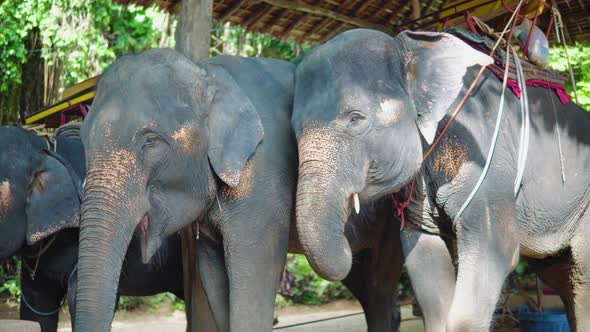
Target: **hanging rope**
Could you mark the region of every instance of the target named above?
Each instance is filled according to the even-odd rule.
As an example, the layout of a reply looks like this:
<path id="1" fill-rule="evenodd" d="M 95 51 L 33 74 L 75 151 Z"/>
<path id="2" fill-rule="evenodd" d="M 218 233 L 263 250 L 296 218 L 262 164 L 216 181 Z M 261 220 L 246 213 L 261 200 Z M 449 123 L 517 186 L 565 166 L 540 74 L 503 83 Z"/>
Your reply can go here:
<path id="1" fill-rule="evenodd" d="M 551 102 L 555 120 L 556 131 L 556 135 L 558 144 L 558 148 L 560 159 L 561 177 L 562 181 L 562 185 L 565 185 L 565 180 L 564 161 L 560 136 L 560 132 L 558 120 L 557 113 L 554 101 L 553 100 L 552 93 L 548 90 L 550 89 L 546 89 L 547 94 Z"/>
<path id="2" fill-rule="evenodd" d="M 429 148 L 423 157 L 423 162 L 428 158 L 442 138 L 464 105 L 468 97 L 470 96 L 481 77 L 486 68 L 487 67 L 481 67 L 481 68 L 468 90 L 451 115 L 449 119 L 443 128 Z M 499 36 L 497 42 L 489 53 L 489 56 L 493 56 L 502 39 L 504 35 L 508 30 L 508 26 L 514 25 L 513 21 L 518 14 L 522 5 L 524 2 L 524 0 L 520 0 L 510 19 Z"/>
<path id="3" fill-rule="evenodd" d="M 511 49 L 515 58 L 515 63 L 517 75 L 517 80 L 522 92 L 522 95 L 520 100 L 521 106 L 522 121 L 521 124 L 521 132 L 518 152 L 517 169 L 517 173 L 514 184 L 514 195 L 517 196 L 521 186 L 527 159 L 530 133 L 530 117 L 527 91 L 526 86 L 525 79 L 520 60 L 516 51 L 517 50 Z"/>
<path id="4" fill-rule="evenodd" d="M 488 173 L 495 150 L 504 108 L 505 91 L 506 89 L 509 71 L 510 59 L 508 49 L 506 53 L 506 58 L 503 82 L 499 108 L 494 131 L 491 144 L 488 153 L 485 165 L 476 184 L 468 197 L 459 210 L 457 214 L 453 219 L 457 221 L 470 203 L 481 186 L 484 180 Z"/>
<path id="5" fill-rule="evenodd" d="M 51 316 L 59 312 L 61 308 L 65 303 L 68 296 L 64 296 L 64 297 L 59 305 L 57 309 L 50 311 L 46 312 L 40 311 L 34 308 L 26 299 L 24 292 L 21 292 L 21 298 L 26 307 L 34 313 L 40 316 Z M 70 273 L 68 278 L 67 281 L 68 285 L 70 283 L 72 278 L 78 267 L 78 263 L 76 263 L 74 267 Z"/>
<path id="6" fill-rule="evenodd" d="M 565 35 L 563 33 L 564 26 L 561 15 L 557 7 L 553 6 L 551 7 L 555 23 L 556 35 L 559 43 L 561 40 L 562 45 L 563 45 L 571 81 L 575 99 L 577 104 L 579 104 L 576 83 L 574 76 L 572 67 L 569 58 L 569 56 L 565 39 Z"/>

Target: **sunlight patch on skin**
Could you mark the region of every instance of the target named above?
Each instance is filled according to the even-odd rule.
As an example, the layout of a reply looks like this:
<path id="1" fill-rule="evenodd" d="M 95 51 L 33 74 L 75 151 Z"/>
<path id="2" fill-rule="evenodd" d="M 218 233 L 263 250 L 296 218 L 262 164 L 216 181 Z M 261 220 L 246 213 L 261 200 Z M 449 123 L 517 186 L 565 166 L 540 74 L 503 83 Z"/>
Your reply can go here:
<path id="1" fill-rule="evenodd" d="M 130 204 L 138 198 L 134 197 L 125 197 L 128 193 L 127 186 L 144 181 L 144 175 L 138 172 L 136 158 L 134 154 L 125 149 L 110 147 L 105 147 L 103 152 L 99 154 L 91 156 L 87 173 L 87 185 L 85 189 L 85 195 L 90 190 L 95 190 L 98 188 L 104 188 L 119 195 L 118 199 L 122 201 L 126 204 Z"/>
<path id="2" fill-rule="evenodd" d="M 198 145 L 198 135 L 197 130 L 187 123 L 182 126 L 175 131 L 172 135 L 172 137 L 176 142 L 181 153 L 186 155 L 190 154 L 195 151 L 195 150 Z"/>
<path id="3" fill-rule="evenodd" d="M 454 179 L 459 172 L 462 164 L 467 160 L 468 155 L 466 146 L 454 137 L 447 137 L 442 142 L 440 147 L 436 153 L 433 168 L 436 173 L 443 172 L 446 178 L 450 180 Z"/>
<path id="4" fill-rule="evenodd" d="M 10 183 L 8 180 L 4 180 L 0 185 L 0 217 L 5 217 L 8 212 L 12 204 L 13 197 L 10 188 Z"/>
<path id="5" fill-rule="evenodd" d="M 391 125 L 399 122 L 402 108 L 403 108 L 403 102 L 393 99 L 384 99 L 380 104 L 380 109 L 377 113 L 377 116 L 383 125 Z"/>
<path id="6" fill-rule="evenodd" d="M 221 188 L 221 196 L 226 199 L 237 200 L 242 199 L 250 195 L 252 191 L 252 186 L 255 175 L 253 169 L 253 159 L 250 159 L 245 165 L 241 175 L 239 178 L 239 183 L 236 187 L 232 187 L 225 185 Z"/>

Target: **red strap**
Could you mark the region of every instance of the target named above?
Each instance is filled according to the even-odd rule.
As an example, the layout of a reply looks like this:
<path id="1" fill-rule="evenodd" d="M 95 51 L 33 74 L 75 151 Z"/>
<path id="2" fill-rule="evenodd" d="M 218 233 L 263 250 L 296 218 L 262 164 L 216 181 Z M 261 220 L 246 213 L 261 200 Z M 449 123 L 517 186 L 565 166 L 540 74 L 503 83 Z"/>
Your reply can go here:
<path id="1" fill-rule="evenodd" d="M 414 187 L 415 183 L 415 178 L 411 180 L 410 187 L 410 191 L 408 196 L 406 200 L 402 202 L 398 201 L 393 193 L 391 195 L 392 201 L 396 210 L 396 212 L 397 216 L 401 218 L 400 230 L 401 230 L 405 227 L 404 209 L 410 204 L 413 194 Z"/>

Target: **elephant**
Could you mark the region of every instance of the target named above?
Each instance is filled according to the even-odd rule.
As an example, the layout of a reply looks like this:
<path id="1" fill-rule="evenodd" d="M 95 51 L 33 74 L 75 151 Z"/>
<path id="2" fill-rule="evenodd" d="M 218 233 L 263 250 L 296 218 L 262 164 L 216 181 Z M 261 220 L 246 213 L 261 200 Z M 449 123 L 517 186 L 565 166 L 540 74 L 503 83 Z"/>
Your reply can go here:
<path id="1" fill-rule="evenodd" d="M 315 271 L 324 278 L 337 281 L 346 276 L 351 264 L 351 252 L 343 232 L 353 206 L 392 195 L 398 212 L 405 220 L 401 238 L 402 252 L 412 285 L 425 316 L 427 331 L 488 331 L 505 278 L 522 257 L 535 260 L 544 267 L 545 280 L 556 285 L 567 306 L 572 330 L 590 331 L 590 286 L 585 282 L 590 276 L 590 252 L 584 242 L 590 235 L 590 215 L 586 212 L 590 201 L 590 134 L 590 115 L 572 101 L 562 105 L 549 90 L 539 87 L 528 87 L 531 115 L 530 146 L 522 183 L 516 196 L 514 192 L 521 122 L 520 102 L 512 92 L 505 94 L 505 113 L 500 124 L 496 149 L 486 177 L 461 216 L 456 217 L 482 173 L 494 131 L 494 123 L 499 111 L 502 82 L 484 67 L 493 60 L 450 34 L 404 31 L 393 37 L 367 28 L 345 31 L 309 52 L 297 66 L 292 125 L 297 138 L 300 164 L 296 203 L 296 228 L 304 251 Z M 434 139 L 443 128 L 481 69 L 483 74 L 457 117 L 436 145 Z M 456 276 L 451 252 L 456 252 L 458 266 Z M 424 158 L 424 154 L 430 147 L 433 153 Z M 561 156 L 557 137 L 561 140 Z"/>
<path id="2" fill-rule="evenodd" d="M 219 56 L 194 63 L 173 49 L 154 49 L 136 55 L 124 56 L 108 67 L 99 80 L 95 99 L 81 130 L 82 140 L 86 149 L 87 179 L 81 217 L 79 280 L 76 301 L 80 318 L 76 322 L 76 331 L 109 331 L 111 323 L 108 314 L 114 307 L 116 283 L 125 251 L 132 235 L 140 236 L 143 261 L 147 261 L 159 246 L 163 237 L 189 225 L 195 228 L 198 264 L 203 287 L 218 331 L 268 331 L 272 330 L 275 295 L 282 275 L 288 249 L 297 252 L 298 245 L 288 240 L 296 237 L 290 230 L 294 221 L 294 207 L 298 162 L 294 135 L 290 124 L 294 83 L 294 65 L 281 60 Z M 358 260 L 345 283 L 369 310 L 366 316 L 370 326 L 386 326 L 389 332 L 400 319 L 392 319 L 393 287 L 401 269 L 399 241 L 381 241 L 388 227 L 370 229 L 362 225 L 380 216 L 376 208 L 364 212 L 358 219 L 358 226 L 351 230 L 352 241 L 358 242 Z M 387 264 L 379 264 L 378 251 L 389 257 Z M 382 276 L 369 285 L 370 273 Z"/>
<path id="3" fill-rule="evenodd" d="M 3 212 L 0 216 L 0 245 L 3 258 L 17 254 L 21 257 L 21 296 L 20 319 L 39 322 L 42 332 L 57 331 L 59 309 L 66 294 L 72 319 L 76 318 L 75 297 L 77 274 L 80 198 L 78 193 L 85 170 L 84 150 L 75 126 L 69 125 L 59 129 L 55 134 L 55 144 L 28 130 L 13 126 L 0 127 L 0 181 L 3 185 L 0 194 Z M 118 295 L 135 296 L 146 296 L 168 291 L 183 299 L 182 259 L 179 235 L 174 234 L 164 240 L 157 254 L 147 265 L 142 263 L 138 238 L 134 238 L 127 253 L 118 286 Z"/>

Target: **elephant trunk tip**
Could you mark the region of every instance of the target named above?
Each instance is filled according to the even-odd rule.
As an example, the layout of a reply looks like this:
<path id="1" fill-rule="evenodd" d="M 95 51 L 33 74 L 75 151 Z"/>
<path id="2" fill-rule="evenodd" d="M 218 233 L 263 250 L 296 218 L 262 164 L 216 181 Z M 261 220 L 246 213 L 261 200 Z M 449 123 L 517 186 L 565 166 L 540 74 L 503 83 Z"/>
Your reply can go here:
<path id="1" fill-rule="evenodd" d="M 320 277 L 329 281 L 341 281 L 349 274 L 352 264 L 352 256 L 351 251 L 348 245 L 346 245 L 343 251 L 339 254 L 328 254 L 319 259 L 315 259 L 312 257 L 308 258 L 310 264 L 313 269 Z M 323 261 L 323 259 L 328 259 L 331 261 L 327 262 Z"/>

